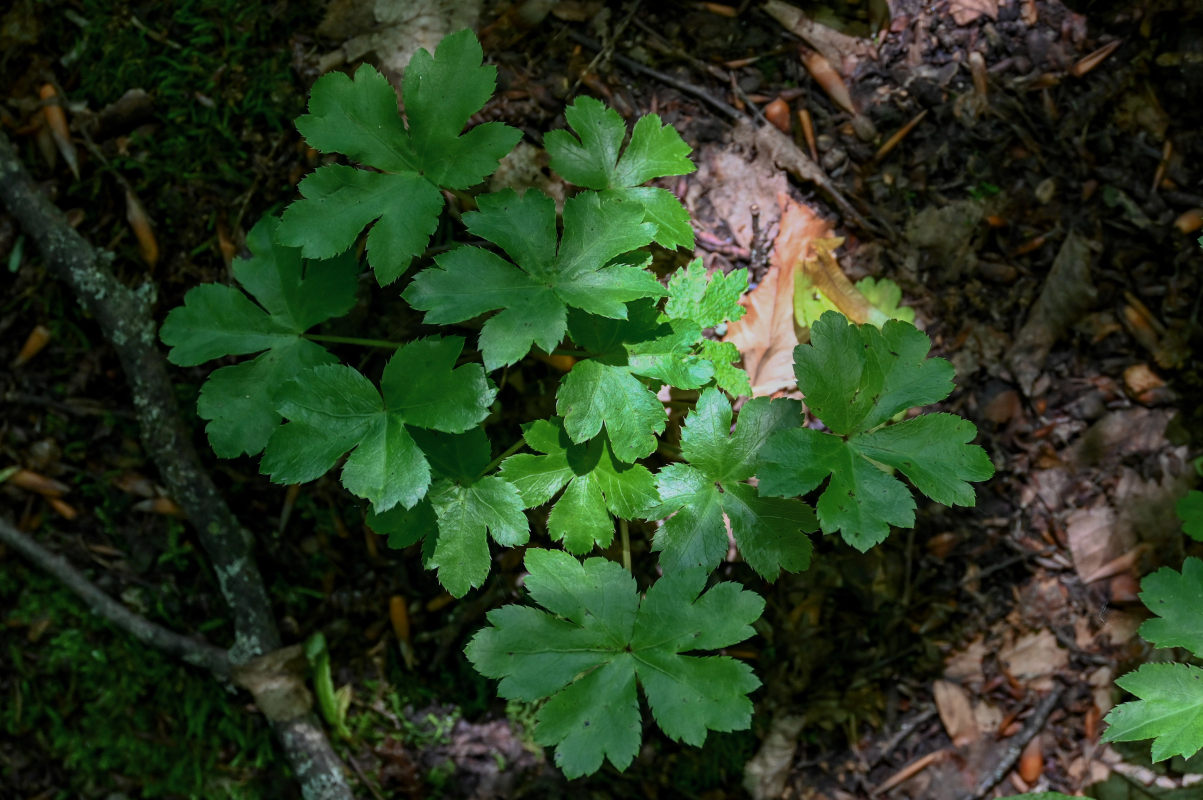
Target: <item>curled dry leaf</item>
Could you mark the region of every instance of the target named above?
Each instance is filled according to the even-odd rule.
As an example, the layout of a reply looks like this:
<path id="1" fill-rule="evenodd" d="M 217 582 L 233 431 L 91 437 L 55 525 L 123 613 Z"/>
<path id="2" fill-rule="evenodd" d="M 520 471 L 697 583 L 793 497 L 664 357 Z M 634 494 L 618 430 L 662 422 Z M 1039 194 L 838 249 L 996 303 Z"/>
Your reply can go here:
<path id="1" fill-rule="evenodd" d="M 820 86 L 835 103 L 845 110 L 855 115 L 857 111 L 852 101 L 848 88 L 839 72 L 832 65 L 830 61 L 817 51 L 805 51 L 801 57 L 801 61 L 811 75 Z"/>
<path id="2" fill-rule="evenodd" d="M 769 268 L 759 285 L 745 295 L 742 301 L 747 311 L 743 318 L 730 324 L 724 340 L 735 343 L 743 356 L 743 364 L 752 385 L 753 396 L 769 395 L 794 384 L 793 363 L 793 350 L 798 344 L 793 313 L 794 276 L 802 261 L 810 255 L 814 241 L 834 237 L 831 227 L 812 210 L 782 194 L 778 198 L 782 213 Z"/>
<path id="3" fill-rule="evenodd" d="M 127 214 L 127 219 L 137 239 L 141 256 L 149 268 L 153 270 L 159 258 L 159 248 L 153 230 L 149 216 L 133 191 L 127 188 L 126 192 Z"/>
<path id="4" fill-rule="evenodd" d="M 6 482 L 33 493 L 39 494 L 45 497 L 60 497 L 69 491 L 69 487 L 60 482 L 27 469 L 17 468 L 7 475 Z"/>
<path id="5" fill-rule="evenodd" d="M 1019 776 L 1029 785 L 1034 783 L 1041 775 L 1043 771 L 1043 748 L 1041 735 L 1037 734 L 1025 746 L 1021 754 L 1017 769 Z"/>
<path id="6" fill-rule="evenodd" d="M 77 151 L 71 139 L 66 116 L 54 86 L 50 84 L 44 84 L 38 92 L 43 103 L 42 114 L 50 134 L 56 147 L 66 161 L 74 176 L 78 179 L 80 174 Z"/>
<path id="7" fill-rule="evenodd" d="M 37 325 L 29 334 L 13 363 L 13 367 L 20 367 L 29 361 L 35 356 L 47 345 L 51 338 L 51 330 L 44 325 Z"/>

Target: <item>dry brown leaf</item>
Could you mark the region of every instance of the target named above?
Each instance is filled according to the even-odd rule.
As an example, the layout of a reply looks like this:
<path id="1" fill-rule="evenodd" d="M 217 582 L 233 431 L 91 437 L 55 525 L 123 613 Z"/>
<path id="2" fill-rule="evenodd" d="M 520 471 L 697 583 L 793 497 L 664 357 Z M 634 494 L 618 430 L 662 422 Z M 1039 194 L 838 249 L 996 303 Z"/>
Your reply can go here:
<path id="1" fill-rule="evenodd" d="M 950 0 L 948 9 L 957 25 L 964 26 L 983 16 L 987 16 L 992 20 L 996 20 L 998 16 L 998 0 Z"/>
<path id="2" fill-rule="evenodd" d="M 51 338 L 51 330 L 44 325 L 36 325 L 29 334 L 17 356 L 11 364 L 16 368 L 28 362 L 48 344 Z"/>
<path id="3" fill-rule="evenodd" d="M 793 305 L 794 275 L 803 259 L 809 256 L 814 241 L 833 237 L 832 228 L 809 207 L 799 204 L 783 194 L 777 198 L 782 211 L 778 236 L 775 241 L 770 266 L 760 284 L 744 296 L 743 303 L 747 311 L 743 318 L 730 324 L 724 340 L 735 343 L 743 356 L 744 369 L 748 372 L 753 396 L 769 395 L 794 384 L 793 351 L 798 342 L 794 327 Z"/>
<path id="4" fill-rule="evenodd" d="M 1117 525 L 1115 512 L 1110 506 L 1104 505 L 1098 507 L 1075 510 L 1066 520 L 1066 536 L 1075 568 L 1084 582 L 1103 576 L 1099 573 L 1103 566 L 1132 549 L 1135 542 L 1131 535 L 1123 535 Z"/>
<path id="5" fill-rule="evenodd" d="M 126 189 L 126 218 L 134 233 L 139 246 L 140 253 L 144 261 L 152 271 L 155 267 L 159 258 L 159 249 L 150 218 L 137 197 L 130 188 Z"/>
<path id="6" fill-rule="evenodd" d="M 941 721 L 949 737 L 955 746 L 960 747 L 967 745 L 979 738 L 980 733 L 977 721 L 974 714 L 971 700 L 966 690 L 958 684 L 948 681 L 936 680 L 933 685 L 934 698 Z"/>
<path id="7" fill-rule="evenodd" d="M 1013 676 L 1037 690 L 1046 690 L 1051 688 L 1053 684 L 1052 674 L 1068 666 L 1068 652 L 1059 645 L 1054 634 L 1046 628 L 1038 632 L 1022 636 L 1011 645 L 1003 648 L 998 657 Z"/>

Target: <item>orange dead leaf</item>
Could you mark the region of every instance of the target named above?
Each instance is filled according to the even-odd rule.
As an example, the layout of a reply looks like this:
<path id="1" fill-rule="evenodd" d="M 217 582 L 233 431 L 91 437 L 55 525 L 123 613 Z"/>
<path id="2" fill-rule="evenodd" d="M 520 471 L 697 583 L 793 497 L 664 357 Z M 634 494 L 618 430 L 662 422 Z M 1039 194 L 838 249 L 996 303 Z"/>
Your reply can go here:
<path id="1" fill-rule="evenodd" d="M 855 115 L 857 111 L 853 104 L 849 91 L 841 75 L 823 55 L 815 51 L 806 51 L 801 57 L 802 63 L 815 80 L 834 102 L 846 111 Z"/>
<path id="2" fill-rule="evenodd" d="M 392 595 L 389 601 L 389 615 L 394 632 L 400 642 L 409 642 L 411 634 L 407 603 L 402 595 Z"/>
<path id="3" fill-rule="evenodd" d="M 766 119 L 777 128 L 784 133 L 789 133 L 791 125 L 789 103 L 780 97 L 778 97 L 764 107 L 763 112 Z"/>
<path id="4" fill-rule="evenodd" d="M 812 254 L 812 242 L 833 236 L 832 227 L 807 206 L 799 204 L 783 194 L 777 197 L 782 213 L 769 269 L 759 285 L 744 296 L 743 303 L 747 311 L 743 318 L 730 324 L 724 340 L 735 344 L 741 353 L 755 396 L 770 395 L 794 383 L 793 366 L 793 349 L 798 343 L 794 327 L 793 304 L 794 276 L 801 263 Z"/>
<path id="5" fill-rule="evenodd" d="M 50 84 L 44 84 L 39 91 L 39 95 L 43 103 L 42 114 L 55 145 L 66 161 L 74 176 L 78 179 L 80 175 L 79 171 L 77 151 L 71 139 L 66 116 L 54 86 Z"/>
<path id="6" fill-rule="evenodd" d="M 141 256 L 149 268 L 153 270 L 159 258 L 159 248 L 151 224 L 150 218 L 134 193 L 128 187 L 126 191 L 127 219 L 137 239 Z"/>
<path id="7" fill-rule="evenodd" d="M 532 354 L 539 360 L 555 368 L 564 372 L 569 372 L 576 363 L 576 359 L 572 356 L 564 354 L 556 354 L 546 355 L 534 350 Z"/>
<path id="8" fill-rule="evenodd" d="M 798 110 L 798 117 L 800 125 L 812 159 L 813 161 L 818 162 L 819 158 L 816 145 L 816 139 L 813 127 L 812 119 L 808 109 L 804 108 Z"/>
<path id="9" fill-rule="evenodd" d="M 1033 784 L 1041 775 L 1043 771 L 1043 751 L 1041 737 L 1038 733 L 1024 746 L 1017 770 L 1020 776 L 1027 784 Z"/>
<path id="10" fill-rule="evenodd" d="M 174 501 L 166 497 L 156 497 L 156 498 L 140 501 L 132 506 L 133 510 L 145 513 L 150 513 L 168 516 L 184 517 L 184 513 Z"/>
<path id="11" fill-rule="evenodd" d="M 51 337 L 50 329 L 42 325 L 37 325 L 30 333 L 13 362 L 14 367 L 21 366 L 29 361 L 46 346 Z"/>
<path id="12" fill-rule="evenodd" d="M 57 497 L 48 497 L 47 501 L 55 512 L 68 521 L 73 520 L 78 516 L 78 512 L 74 507 Z"/>
<path id="13" fill-rule="evenodd" d="M 60 497 L 69 491 L 69 487 L 62 483 L 27 469 L 16 469 L 5 477 L 6 482 L 28 491 L 47 497 Z"/>

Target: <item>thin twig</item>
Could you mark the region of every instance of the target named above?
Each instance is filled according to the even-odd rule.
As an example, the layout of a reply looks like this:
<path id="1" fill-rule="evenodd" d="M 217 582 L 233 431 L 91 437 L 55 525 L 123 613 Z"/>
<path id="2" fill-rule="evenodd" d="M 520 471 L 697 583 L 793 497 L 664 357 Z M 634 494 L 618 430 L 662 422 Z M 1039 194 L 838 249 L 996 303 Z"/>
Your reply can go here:
<path id="1" fill-rule="evenodd" d="M 963 796 L 960 800 L 983 800 L 993 787 L 1002 781 L 1011 771 L 1019 760 L 1025 746 L 1041 731 L 1053 709 L 1057 707 L 1064 692 L 1064 686 L 1058 684 L 1055 689 L 1038 704 L 1022 730 L 1008 741 L 996 766 L 983 775 L 972 792 Z"/>
<path id="2" fill-rule="evenodd" d="M 715 97 L 705 89 L 654 69 L 619 53 L 614 53 L 612 57 L 614 62 L 630 70 L 644 74 L 701 100 L 732 119 L 737 120 L 745 117 L 740 111 L 727 103 Z M 573 30 L 567 30 L 567 34 L 570 39 L 594 50 L 600 50 L 603 46 L 594 40 Z"/>
<path id="3" fill-rule="evenodd" d="M 107 595 L 62 557 L 48 550 L 32 538 L 4 520 L 0 518 L 0 541 L 22 554 L 37 566 L 55 577 L 85 602 L 91 611 L 140 641 L 188 663 L 205 668 L 223 680 L 229 677 L 231 666 L 227 651 L 201 641 L 175 633 L 131 611 Z"/>

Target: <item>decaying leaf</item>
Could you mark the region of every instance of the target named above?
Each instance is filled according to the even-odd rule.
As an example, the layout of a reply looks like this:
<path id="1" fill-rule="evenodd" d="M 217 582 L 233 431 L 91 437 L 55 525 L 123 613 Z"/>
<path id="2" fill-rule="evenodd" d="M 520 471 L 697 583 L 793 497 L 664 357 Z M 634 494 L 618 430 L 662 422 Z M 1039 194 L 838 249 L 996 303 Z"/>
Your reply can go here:
<path id="1" fill-rule="evenodd" d="M 760 284 L 745 296 L 746 315 L 740 320 L 731 323 L 724 341 L 734 342 L 743 355 L 745 369 L 751 382 L 754 396 L 769 395 L 794 384 L 793 363 L 793 349 L 798 344 L 793 314 L 794 276 L 802 260 L 809 256 L 815 241 L 833 237 L 832 227 L 809 208 L 781 195 L 778 201 L 782 210 L 779 234 L 776 239 L 769 269 Z"/>

